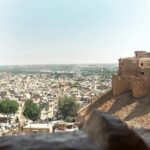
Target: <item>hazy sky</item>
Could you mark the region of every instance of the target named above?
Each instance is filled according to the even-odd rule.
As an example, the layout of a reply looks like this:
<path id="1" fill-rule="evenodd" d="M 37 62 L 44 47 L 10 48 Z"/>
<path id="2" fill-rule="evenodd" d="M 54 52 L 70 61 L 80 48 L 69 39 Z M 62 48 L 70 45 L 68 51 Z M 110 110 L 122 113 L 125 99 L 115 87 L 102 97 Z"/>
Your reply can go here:
<path id="1" fill-rule="evenodd" d="M 0 65 L 13 64 L 32 64 L 79 63 L 108 63 L 117 62 L 117 58 L 133 55 L 134 50 L 150 50 L 150 0 L 0 0 Z"/>

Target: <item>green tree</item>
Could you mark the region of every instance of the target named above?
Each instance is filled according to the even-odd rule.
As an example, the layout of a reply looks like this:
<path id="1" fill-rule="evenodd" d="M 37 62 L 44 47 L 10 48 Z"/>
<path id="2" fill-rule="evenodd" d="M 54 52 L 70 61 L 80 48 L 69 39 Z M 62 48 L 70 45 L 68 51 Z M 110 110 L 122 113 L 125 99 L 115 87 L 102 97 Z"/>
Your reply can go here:
<path id="1" fill-rule="evenodd" d="M 18 111 L 19 105 L 17 101 L 13 100 L 4 100 L 0 101 L 0 113 L 6 114 L 7 116 L 11 117 L 11 115 L 16 113 Z M 10 121 L 10 118 L 9 119 Z"/>
<path id="2" fill-rule="evenodd" d="M 30 100 L 28 100 L 25 102 L 24 109 L 24 113 L 23 111 L 24 116 L 33 121 L 35 121 L 39 119 L 41 114 L 41 112 L 40 107 L 36 104 L 32 102 L 34 101 Z"/>
<path id="3" fill-rule="evenodd" d="M 10 100 L 2 100 L 0 103 L 0 112 L 7 115 L 12 114 L 14 114 L 18 111 L 19 105 L 17 102 L 18 101 Z"/>
<path id="4" fill-rule="evenodd" d="M 76 115 L 79 108 L 79 105 L 74 97 L 69 97 L 66 96 L 59 98 L 58 105 L 58 111 L 60 115 L 61 115 L 63 119 L 69 122 L 73 121 Z"/>

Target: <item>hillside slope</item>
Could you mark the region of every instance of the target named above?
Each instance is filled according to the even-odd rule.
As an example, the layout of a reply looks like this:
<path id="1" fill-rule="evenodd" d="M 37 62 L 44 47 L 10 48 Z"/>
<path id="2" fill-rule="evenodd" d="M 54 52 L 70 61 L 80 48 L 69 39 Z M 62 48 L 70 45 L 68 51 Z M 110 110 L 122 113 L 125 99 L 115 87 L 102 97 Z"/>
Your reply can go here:
<path id="1" fill-rule="evenodd" d="M 112 91 L 109 91 L 95 100 L 94 102 L 85 108 L 80 111 L 77 118 L 79 120 L 77 121 L 82 121 L 85 119 L 87 119 L 93 109 L 99 109 L 100 111 L 107 112 L 117 117 L 123 121 L 124 121 L 130 126 L 137 128 L 150 128 L 150 95 L 143 98 L 135 99 L 132 97 L 130 92 L 126 93 L 116 97 L 113 96 Z"/>

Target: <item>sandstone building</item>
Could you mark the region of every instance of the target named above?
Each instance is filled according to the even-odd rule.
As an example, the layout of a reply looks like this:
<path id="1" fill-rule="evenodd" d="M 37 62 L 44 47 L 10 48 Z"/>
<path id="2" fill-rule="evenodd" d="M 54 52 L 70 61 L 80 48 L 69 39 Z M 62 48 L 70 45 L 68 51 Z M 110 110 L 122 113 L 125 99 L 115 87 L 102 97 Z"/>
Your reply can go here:
<path id="1" fill-rule="evenodd" d="M 148 53 L 145 51 L 135 51 L 135 55 L 134 57 L 119 59 L 119 68 L 118 73 L 117 75 L 113 75 L 112 80 L 112 85 L 113 95 L 119 95 L 125 92 L 131 91 L 134 97 L 139 98 L 137 97 L 142 97 L 148 95 L 150 92 L 150 53 Z"/>

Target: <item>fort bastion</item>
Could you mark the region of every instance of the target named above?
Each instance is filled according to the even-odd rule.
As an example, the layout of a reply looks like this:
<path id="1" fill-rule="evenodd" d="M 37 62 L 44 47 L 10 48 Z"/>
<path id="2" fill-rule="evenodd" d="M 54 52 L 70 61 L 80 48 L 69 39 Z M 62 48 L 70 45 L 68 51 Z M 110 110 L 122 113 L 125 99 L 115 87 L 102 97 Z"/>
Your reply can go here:
<path id="1" fill-rule="evenodd" d="M 113 75 L 112 80 L 112 85 L 113 95 L 116 96 L 126 92 L 131 91 L 133 96 L 136 98 L 143 97 L 149 94 L 150 92 L 150 51 L 149 53 L 145 51 L 135 51 L 135 55 L 134 57 L 124 58 L 119 59 L 119 69 L 117 74 Z"/>

